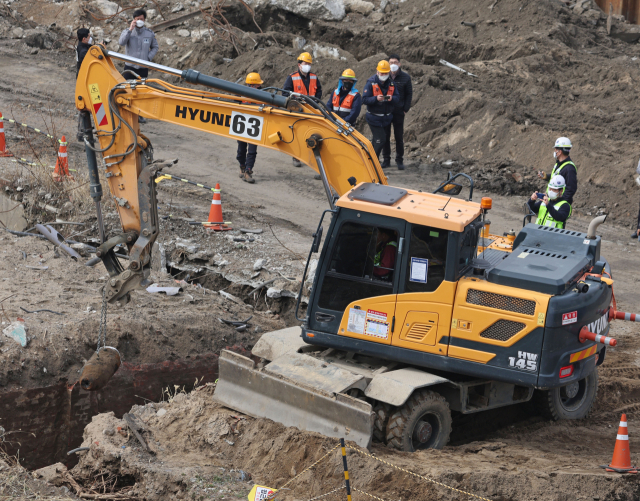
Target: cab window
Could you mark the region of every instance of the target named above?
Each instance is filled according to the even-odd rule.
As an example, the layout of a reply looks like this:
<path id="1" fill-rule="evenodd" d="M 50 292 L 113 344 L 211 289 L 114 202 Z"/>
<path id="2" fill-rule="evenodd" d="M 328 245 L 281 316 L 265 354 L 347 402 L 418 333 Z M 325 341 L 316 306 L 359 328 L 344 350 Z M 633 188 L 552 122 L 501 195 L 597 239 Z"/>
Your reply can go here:
<path id="1" fill-rule="evenodd" d="M 470 223 L 467 227 L 462 235 L 461 234 L 460 241 L 459 259 L 458 268 L 460 274 L 470 265 L 476 254 L 476 248 L 478 240 L 478 231 Z"/>
<path id="2" fill-rule="evenodd" d="M 440 229 L 417 225 L 412 225 L 409 246 L 409 256 L 405 281 L 404 292 L 432 292 L 436 290 L 444 279 L 447 252 L 448 232 Z"/>
<path id="3" fill-rule="evenodd" d="M 395 230 L 350 222 L 346 222 L 341 228 L 322 284 L 318 305 L 321 308 L 343 312 L 350 303 L 366 298 L 389 294 L 393 293 L 393 281 L 397 263 L 398 236 Z"/>

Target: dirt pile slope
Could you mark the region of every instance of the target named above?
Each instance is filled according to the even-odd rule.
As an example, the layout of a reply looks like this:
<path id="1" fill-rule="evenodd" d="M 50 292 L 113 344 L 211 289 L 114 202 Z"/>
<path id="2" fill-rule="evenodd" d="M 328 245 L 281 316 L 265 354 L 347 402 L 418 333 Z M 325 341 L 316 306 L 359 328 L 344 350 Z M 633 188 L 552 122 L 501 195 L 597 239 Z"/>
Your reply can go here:
<path id="1" fill-rule="evenodd" d="M 136 438 L 123 436 L 117 432 L 118 427 L 126 429 L 124 422 L 109 414 L 96 415 L 85 431 L 83 446 L 90 447 L 72 472 L 78 482 L 90 482 L 97 472 L 106 472 L 135 480 L 134 492 L 149 500 L 193 498 L 220 498 L 246 494 L 252 483 L 280 487 L 298 475 L 283 492 L 283 499 L 307 499 L 340 487 L 343 481 L 339 451 L 335 450 L 312 471 L 302 473 L 305 468 L 321 458 L 336 445 L 336 440 L 282 426 L 267 420 L 240 416 L 212 402 L 213 386 L 207 386 L 189 395 L 179 394 L 171 402 L 135 407 L 131 411 L 143 428 L 142 436 L 154 453 L 145 452 Z M 438 451 L 429 450 L 411 454 L 398 452 L 379 446 L 372 448 L 375 457 L 461 490 L 498 500 L 618 499 L 631 501 L 640 494 L 638 483 L 625 477 L 605 473 L 596 466 L 607 460 L 617 429 L 586 421 L 549 424 L 530 419 L 507 429 L 491 442 L 476 441 Z M 416 478 L 355 452 L 350 452 L 348 460 L 353 487 L 386 499 L 465 499 L 461 494 Z M 631 438 L 631 449 L 638 451 L 640 440 Z M 241 482 L 249 473 L 253 482 Z"/>

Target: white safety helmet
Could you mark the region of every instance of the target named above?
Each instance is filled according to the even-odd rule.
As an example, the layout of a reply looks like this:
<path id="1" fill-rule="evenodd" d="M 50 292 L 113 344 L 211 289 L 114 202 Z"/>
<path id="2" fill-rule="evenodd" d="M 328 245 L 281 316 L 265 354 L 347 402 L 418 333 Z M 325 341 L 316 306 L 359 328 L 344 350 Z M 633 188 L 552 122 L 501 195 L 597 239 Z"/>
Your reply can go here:
<path id="1" fill-rule="evenodd" d="M 565 178 L 561 175 L 555 175 L 550 181 L 548 187 L 551 189 L 561 190 L 565 188 L 566 186 Z"/>
<path id="2" fill-rule="evenodd" d="M 560 149 L 566 154 L 568 154 L 572 147 L 572 144 L 569 138 L 565 137 L 561 137 L 556 140 L 554 148 Z"/>

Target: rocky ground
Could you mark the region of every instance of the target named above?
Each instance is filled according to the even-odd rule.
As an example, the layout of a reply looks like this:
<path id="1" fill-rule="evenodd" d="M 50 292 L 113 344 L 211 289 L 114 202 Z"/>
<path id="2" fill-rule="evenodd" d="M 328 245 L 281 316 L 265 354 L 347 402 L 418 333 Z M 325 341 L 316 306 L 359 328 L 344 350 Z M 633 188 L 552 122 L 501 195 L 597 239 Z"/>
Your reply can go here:
<path id="1" fill-rule="evenodd" d="M 469 172 L 477 182 L 474 197 L 493 196 L 492 230 L 499 233 L 521 226 L 521 207 L 529 192 L 542 187 L 533 172 L 550 169 L 553 140 L 562 134 L 572 138 L 580 183 L 571 228 L 585 230 L 592 215 L 611 214 L 602 230 L 604 255 L 612 264 L 619 309 L 637 312 L 640 299 L 637 241 L 628 239 L 640 192 L 634 180 L 638 154 L 634 81 L 638 79 L 639 46 L 619 39 L 635 30 L 618 18 L 608 18 L 590 2 L 480 0 L 472 5 L 450 1 L 253 2 L 249 11 L 242 3 L 226 0 L 224 14 L 233 36 L 219 28 L 221 17 L 194 16 L 170 27 L 156 29 L 161 49 L 155 61 L 236 81 L 257 69 L 268 85 L 281 86 L 301 49 L 313 52 L 316 70 L 328 94 L 344 67 L 353 67 L 362 85 L 379 59 L 398 51 L 414 81 L 414 104 L 407 118 L 407 171 L 389 170 L 390 184 L 433 189 L 450 170 Z M 109 308 L 106 339 L 132 364 L 157 363 L 212 353 L 232 344 L 249 350 L 262 332 L 295 324 L 294 307 L 311 238 L 327 199 L 310 169 L 294 169 L 288 157 L 260 149 L 253 186 L 238 180 L 234 142 L 152 121 L 143 130 L 153 141 L 157 158 L 179 158 L 171 172 L 208 185 L 223 184 L 223 212 L 235 230 L 219 235 L 187 223 L 207 218 L 211 192 L 166 179 L 159 184 L 161 234 L 152 277 L 158 285 L 182 288 L 175 296 L 138 290 L 122 309 Z M 53 184 L 49 174 L 56 157 L 56 145 L 50 138 L 5 121 L 8 145 L 15 154 L 43 166 L 19 164 L 0 158 L 3 212 L 21 204 L 25 227 L 58 220 L 80 223 L 55 227 L 78 242 L 82 258 L 75 262 L 43 240 L 0 232 L 0 331 L 17 324 L 26 328 L 26 347 L 0 334 L 0 392 L 42 388 L 74 381 L 96 345 L 105 269 L 85 267 L 97 235 L 93 204 L 88 195 L 84 151 L 75 138 L 73 30 L 91 25 L 94 37 L 114 50 L 129 11 L 107 20 L 118 4 L 102 0 L 92 2 L 15 0 L 0 2 L 0 113 L 69 140 L 69 159 L 76 181 Z M 232 413 L 211 403 L 212 385 L 133 409 L 155 454 L 144 452 L 116 415 L 100 414 L 86 430 L 83 445 L 92 447 L 71 472 L 81 490 L 50 471 L 43 477 L 69 488 L 62 494 L 114 495 L 114 491 L 140 499 L 229 498 L 245 496 L 253 482 L 280 488 L 335 445 L 329 439 Z M 409 455 L 374 446 L 376 456 L 454 487 L 496 500 L 638 499 L 637 481 L 604 473 L 597 465 L 609 462 L 620 412 L 629 413 L 632 459 L 639 462 L 635 412 L 640 408 L 637 326 L 615 322 L 611 331 L 620 346 L 607 352 L 594 413 L 587 421 L 546 423 L 525 405 L 469 422 L 457 421 L 449 448 Z M 353 453 L 349 456 L 355 487 L 385 499 L 466 499 L 462 494 L 421 481 Z M 305 473 L 283 492 L 287 498 L 309 499 L 341 485 L 340 458 L 331 456 L 313 473 Z M 182 16 L 210 3 L 156 1 L 148 4 L 151 25 Z M 112 199 L 106 194 L 103 204 L 108 233 L 119 230 Z M 217 319 L 244 320 L 252 315 L 248 328 L 241 332 Z M 0 468 L 0 490 L 5 477 L 26 474 L 17 467 Z M 440 58 L 461 66 L 476 78 L 440 65 Z M 362 118 L 357 128 L 369 133 Z"/>

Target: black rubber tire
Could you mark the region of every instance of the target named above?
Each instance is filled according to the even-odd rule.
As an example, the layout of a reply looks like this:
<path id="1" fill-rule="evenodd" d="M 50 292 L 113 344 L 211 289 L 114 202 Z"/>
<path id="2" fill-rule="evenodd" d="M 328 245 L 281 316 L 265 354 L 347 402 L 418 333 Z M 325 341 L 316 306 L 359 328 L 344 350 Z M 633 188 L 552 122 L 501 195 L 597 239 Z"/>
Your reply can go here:
<path id="1" fill-rule="evenodd" d="M 373 410 L 375 415 L 373 433 L 373 437 L 374 441 L 385 444 L 387 443 L 386 438 L 386 433 L 387 425 L 391 411 L 391 406 L 385 403 L 378 402 L 374 405 Z"/>
<path id="2" fill-rule="evenodd" d="M 598 384 L 598 374 L 597 369 L 585 378 L 570 385 L 549 390 L 536 390 L 536 409 L 546 418 L 555 421 L 569 419 L 582 419 L 588 416 L 596 399 Z"/>
<path id="3" fill-rule="evenodd" d="M 413 393 L 404 405 L 396 409 L 390 417 L 387 426 L 387 444 L 399 450 L 412 452 L 416 450 L 429 448 L 441 449 L 448 443 L 451 431 L 452 418 L 448 403 L 442 396 L 433 391 L 425 390 L 420 390 Z M 421 421 L 427 421 L 431 426 L 432 430 L 431 435 L 425 443 L 421 443 L 413 438 L 415 426 Z"/>

